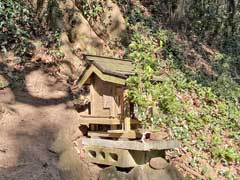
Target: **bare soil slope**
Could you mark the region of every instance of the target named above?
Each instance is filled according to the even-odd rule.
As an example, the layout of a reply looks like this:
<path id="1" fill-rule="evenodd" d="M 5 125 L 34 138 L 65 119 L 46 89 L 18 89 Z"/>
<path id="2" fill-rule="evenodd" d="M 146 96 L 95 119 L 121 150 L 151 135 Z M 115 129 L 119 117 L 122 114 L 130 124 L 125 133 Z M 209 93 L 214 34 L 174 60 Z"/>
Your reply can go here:
<path id="1" fill-rule="evenodd" d="M 70 126 L 74 126 L 78 120 L 78 113 L 68 105 L 68 97 L 67 86 L 40 70 L 32 71 L 32 72 L 25 77 L 25 87 L 12 90 L 9 88 L 0 90 L 0 173 L 0 180 L 51 180 L 70 179 L 59 168 L 57 155 L 48 150 L 56 136 L 58 132 Z M 68 167 L 60 167 L 63 169 Z"/>

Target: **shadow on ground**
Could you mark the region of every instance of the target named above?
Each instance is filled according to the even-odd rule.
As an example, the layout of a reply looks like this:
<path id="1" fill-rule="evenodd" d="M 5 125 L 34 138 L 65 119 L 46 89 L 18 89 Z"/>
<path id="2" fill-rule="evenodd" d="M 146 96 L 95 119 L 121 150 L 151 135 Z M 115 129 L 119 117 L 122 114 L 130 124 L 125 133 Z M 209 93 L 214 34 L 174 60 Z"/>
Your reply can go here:
<path id="1" fill-rule="evenodd" d="M 0 104 L 1 108 L 0 125 L 0 179 L 5 180 L 86 180 L 90 177 L 97 180 L 93 167 L 87 163 L 81 160 L 73 146 L 72 138 L 78 130 L 79 115 L 71 104 L 72 96 L 69 90 L 69 85 L 65 82 L 60 80 L 57 76 L 53 76 L 52 71 L 40 64 L 31 64 L 31 66 L 24 66 L 23 70 L 13 69 L 6 64 L 0 61 L 0 72 L 7 72 L 1 75 L 9 81 L 10 86 L 0 90 Z M 53 143 L 57 138 L 62 146 L 58 154 L 50 150 Z M 17 81 L 12 77 L 18 77 Z"/>

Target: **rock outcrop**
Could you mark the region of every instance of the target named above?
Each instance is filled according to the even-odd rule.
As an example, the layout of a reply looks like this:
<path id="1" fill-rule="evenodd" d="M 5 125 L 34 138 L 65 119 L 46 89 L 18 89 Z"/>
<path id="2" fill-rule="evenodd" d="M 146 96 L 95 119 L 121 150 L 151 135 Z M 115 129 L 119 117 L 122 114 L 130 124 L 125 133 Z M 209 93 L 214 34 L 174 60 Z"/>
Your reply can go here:
<path id="1" fill-rule="evenodd" d="M 169 164 L 169 165 L 162 169 L 158 170 L 151 168 L 147 163 L 146 165 L 140 166 L 138 166 L 132 169 L 129 173 L 118 171 L 116 167 L 112 167 L 106 168 L 100 172 L 100 180 L 116 180 L 114 179 L 123 180 L 183 180 L 183 178 L 180 174 L 176 169 L 176 168 Z"/>
<path id="2" fill-rule="evenodd" d="M 81 73 L 83 63 L 81 58 L 81 54 L 85 53 L 86 54 L 103 55 L 112 56 L 122 56 L 123 54 L 122 50 L 115 48 L 115 50 L 112 50 L 109 45 L 111 45 L 116 42 L 126 42 L 127 35 L 125 22 L 122 14 L 118 6 L 110 0 L 104 1 L 100 0 L 96 1 L 102 5 L 102 11 L 97 17 L 88 19 L 84 14 L 82 7 L 82 2 L 78 1 L 66 0 L 36 0 L 32 2 L 32 4 L 36 11 L 41 22 L 46 25 L 52 30 L 59 30 L 61 33 L 61 42 L 60 51 L 65 55 L 61 63 L 60 61 L 60 71 L 65 75 L 74 79 Z M 89 3 L 89 5 L 96 2 L 91 0 L 83 3 Z M 114 52 L 118 51 L 119 53 Z"/>

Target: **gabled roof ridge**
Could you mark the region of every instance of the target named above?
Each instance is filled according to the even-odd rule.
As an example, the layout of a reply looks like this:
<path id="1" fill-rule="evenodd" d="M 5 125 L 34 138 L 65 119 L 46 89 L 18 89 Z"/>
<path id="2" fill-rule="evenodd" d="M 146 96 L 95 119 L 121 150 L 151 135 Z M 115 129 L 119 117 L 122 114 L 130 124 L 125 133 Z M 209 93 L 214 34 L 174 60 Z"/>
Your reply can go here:
<path id="1" fill-rule="evenodd" d="M 133 62 L 129 59 L 124 59 L 113 57 L 103 56 L 97 55 L 87 54 L 83 54 L 84 59 L 86 59 L 92 61 L 91 59 L 87 59 L 88 56 L 91 57 L 103 58 L 111 60 L 115 60 L 122 61 Z"/>
<path id="2" fill-rule="evenodd" d="M 102 72 L 100 69 L 95 66 L 96 65 L 91 64 L 90 66 L 86 67 L 86 68 L 83 72 L 81 76 L 79 78 L 77 82 L 77 83 L 80 88 L 93 73 L 97 75 L 100 79 L 104 81 L 113 83 L 118 84 L 125 85 L 126 78 L 114 76 L 113 75 Z"/>

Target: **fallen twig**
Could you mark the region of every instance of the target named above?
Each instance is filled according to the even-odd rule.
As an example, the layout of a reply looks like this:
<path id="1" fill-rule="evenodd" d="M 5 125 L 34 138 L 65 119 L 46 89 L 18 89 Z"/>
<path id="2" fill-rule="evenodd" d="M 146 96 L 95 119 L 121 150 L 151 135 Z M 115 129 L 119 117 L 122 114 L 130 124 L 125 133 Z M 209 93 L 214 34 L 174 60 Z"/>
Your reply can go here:
<path id="1" fill-rule="evenodd" d="M 195 176 L 204 180 L 206 180 L 206 178 L 197 172 L 191 169 L 183 164 L 179 164 L 180 167 L 187 171 L 191 174 Z"/>
<path id="2" fill-rule="evenodd" d="M 47 148 L 48 151 L 54 154 L 59 154 L 57 152 L 50 148 Z"/>

